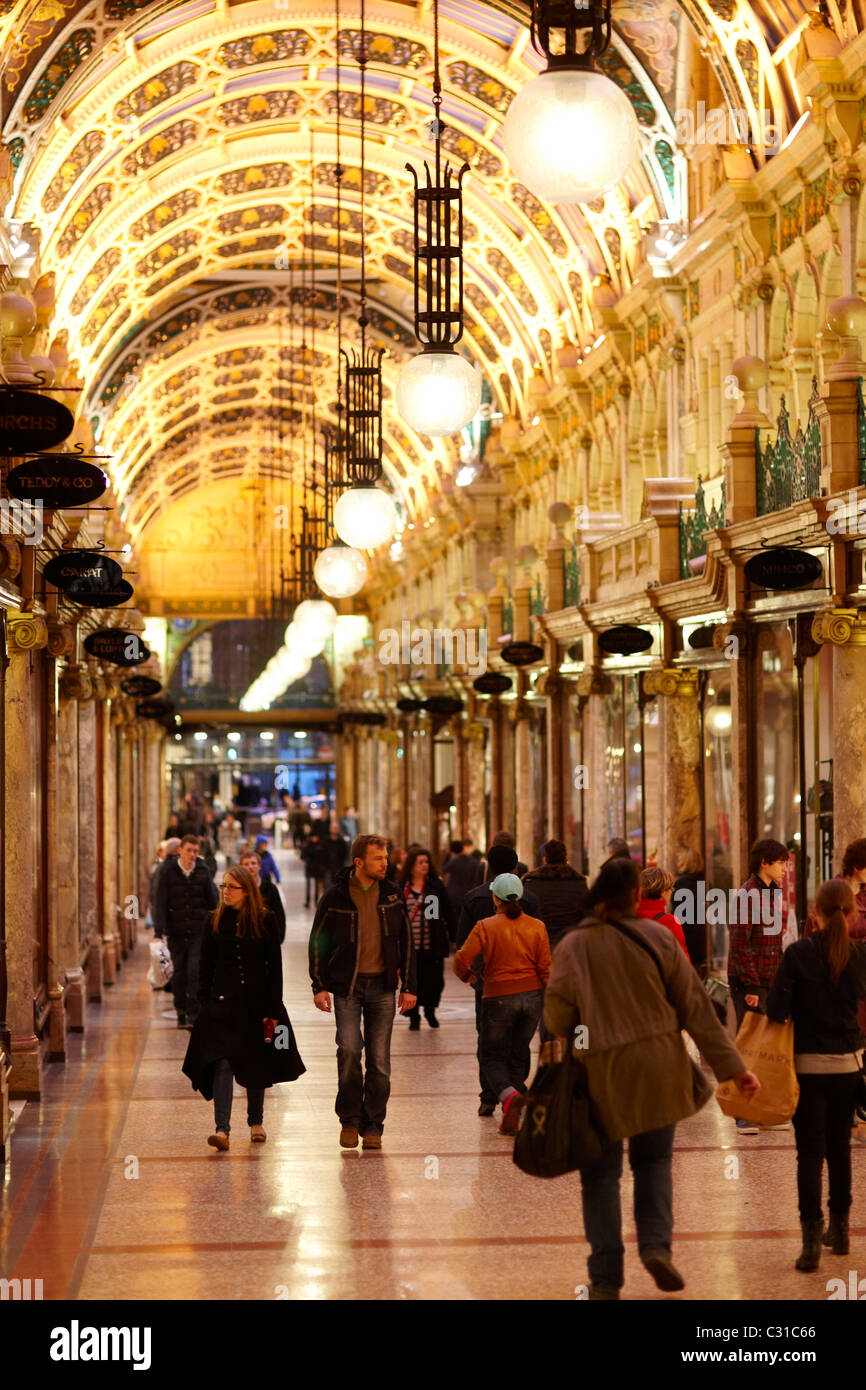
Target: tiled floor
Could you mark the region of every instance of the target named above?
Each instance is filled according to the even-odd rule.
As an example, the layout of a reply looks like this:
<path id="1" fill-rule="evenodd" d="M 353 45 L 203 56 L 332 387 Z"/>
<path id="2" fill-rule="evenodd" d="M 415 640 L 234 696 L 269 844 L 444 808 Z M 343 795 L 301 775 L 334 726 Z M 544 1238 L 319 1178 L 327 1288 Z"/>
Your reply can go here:
<path id="1" fill-rule="evenodd" d="M 284 954 L 286 1000 L 308 1073 L 267 1096 L 265 1146 L 249 1145 L 241 1092 L 235 1102 L 231 1151 L 220 1155 L 206 1147 L 212 1112 L 179 1071 L 188 1035 L 177 1031 L 166 996 L 147 987 L 144 939 L 102 1006 L 89 1010 L 87 1034 L 70 1040 L 69 1064 L 47 1066 L 45 1100 L 25 1107 L 16 1127 L 2 1198 L 2 1275 L 43 1279 L 46 1299 L 573 1299 L 586 1278 L 578 1180 L 532 1181 L 511 1163 L 511 1142 L 497 1134 L 497 1121 L 478 1118 L 472 995 L 447 969 L 440 1030 L 410 1033 L 404 1019 L 394 1023 L 392 1091 L 382 1153 L 339 1150 L 332 1018 L 314 1011 L 307 977 L 305 945 L 311 914 L 302 908 L 299 865 L 283 856 L 289 926 Z M 826 1280 L 866 1266 L 866 1145 L 854 1145 L 855 1193 L 850 1257 L 825 1256 L 820 1273 L 806 1277 L 792 1269 L 797 1246 L 793 1134 L 777 1131 L 740 1139 L 714 1103 L 678 1129 L 675 1164 L 676 1254 L 691 1299 L 826 1299 Z M 622 1180 L 627 1256 L 626 1299 L 662 1298 L 636 1258 L 628 1176 Z"/>

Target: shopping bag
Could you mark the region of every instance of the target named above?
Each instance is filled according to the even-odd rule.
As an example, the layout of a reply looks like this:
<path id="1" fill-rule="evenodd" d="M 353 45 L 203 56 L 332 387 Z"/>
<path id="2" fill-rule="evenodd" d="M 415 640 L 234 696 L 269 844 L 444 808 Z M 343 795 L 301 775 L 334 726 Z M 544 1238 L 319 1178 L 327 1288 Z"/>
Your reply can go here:
<path id="1" fill-rule="evenodd" d="M 762 1088 L 756 1097 L 748 1099 L 739 1092 L 732 1080 L 719 1084 L 716 1097 L 723 1113 L 731 1117 L 767 1126 L 790 1121 L 796 1108 L 799 1096 L 799 1087 L 794 1066 L 794 1022 L 777 1023 L 757 1011 L 748 1011 L 744 1018 L 736 1038 L 736 1046 L 747 1068 L 757 1076 Z"/>
<path id="2" fill-rule="evenodd" d="M 606 1141 L 589 1095 L 585 1066 L 575 1055 L 570 1040 L 556 1039 L 543 1045 L 536 1074 L 530 1086 L 520 1129 L 516 1137 L 513 1155 L 513 1162 L 530 1177 L 554 1178 L 578 1169 L 599 1159 Z"/>
<path id="3" fill-rule="evenodd" d="M 150 963 L 147 976 L 149 984 L 155 989 L 162 989 L 171 980 L 173 973 L 173 964 L 168 946 L 164 939 L 153 939 L 150 944 Z"/>

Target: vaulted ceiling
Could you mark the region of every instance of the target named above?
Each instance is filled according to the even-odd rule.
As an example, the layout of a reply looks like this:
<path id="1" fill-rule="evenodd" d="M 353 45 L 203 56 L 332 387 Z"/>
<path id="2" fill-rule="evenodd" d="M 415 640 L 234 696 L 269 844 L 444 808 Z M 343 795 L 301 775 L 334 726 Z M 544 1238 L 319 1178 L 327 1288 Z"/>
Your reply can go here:
<path id="1" fill-rule="evenodd" d="M 139 537 L 182 496 L 262 467 L 287 474 L 300 465 L 303 420 L 327 417 L 334 401 L 337 336 L 336 28 L 333 0 L 143 2 L 134 0 L 0 0 L 0 42 L 3 46 L 3 137 L 18 168 L 12 216 L 42 228 L 42 269 L 56 274 L 59 325 L 88 385 L 86 410 L 113 460 L 114 481 L 129 529 Z M 704 61 L 718 90 L 739 110 L 780 110 L 787 130 L 802 112 L 787 39 L 807 18 L 804 0 L 615 0 L 615 39 L 602 65 L 634 103 L 642 133 L 642 158 L 619 187 L 592 205 L 564 209 L 544 205 L 509 175 L 500 130 L 511 97 L 543 64 L 529 43 L 526 4 L 440 0 L 445 142 L 453 158 L 471 165 L 465 185 L 466 350 L 482 369 L 497 409 L 524 417 L 532 373 L 555 374 L 557 347 L 592 341 L 592 281 L 606 275 L 619 293 L 631 283 L 642 226 L 685 219 L 685 161 L 677 143 L 676 114 L 692 96 L 690 68 Z M 411 326 L 412 261 L 411 178 L 404 166 L 431 153 L 432 15 L 430 0 L 369 0 L 365 226 L 373 340 L 384 347 L 386 467 L 409 515 L 424 514 L 430 494 L 453 461 L 453 445 L 419 439 L 401 423 L 391 401 L 396 373 L 415 345 Z M 340 37 L 343 285 L 342 324 L 346 341 L 354 335 L 362 232 L 359 124 L 358 0 L 342 0 Z M 844 39 L 860 25 L 859 0 L 826 0 L 823 13 Z M 314 262 L 315 322 L 308 310 Z"/>

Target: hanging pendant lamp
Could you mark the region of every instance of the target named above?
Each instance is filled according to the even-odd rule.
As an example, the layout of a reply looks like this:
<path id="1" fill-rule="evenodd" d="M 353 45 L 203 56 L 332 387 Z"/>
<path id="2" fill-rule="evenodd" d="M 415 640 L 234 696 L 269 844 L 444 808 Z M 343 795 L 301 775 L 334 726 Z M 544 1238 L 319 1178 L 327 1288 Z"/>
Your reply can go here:
<path id="1" fill-rule="evenodd" d="M 548 70 L 528 82 L 511 102 L 501 131 L 505 150 L 512 172 L 535 195 L 552 203 L 566 205 L 592 201 L 614 188 L 630 169 L 639 152 L 639 128 L 633 105 L 623 90 L 595 67 L 594 60 L 609 48 L 611 33 L 611 0 L 587 0 L 579 7 L 564 0 L 532 0 L 532 45 L 548 59 Z M 551 52 L 550 30 L 564 30 L 564 45 L 561 52 Z M 582 36 L 582 52 L 578 48 L 578 35 Z"/>

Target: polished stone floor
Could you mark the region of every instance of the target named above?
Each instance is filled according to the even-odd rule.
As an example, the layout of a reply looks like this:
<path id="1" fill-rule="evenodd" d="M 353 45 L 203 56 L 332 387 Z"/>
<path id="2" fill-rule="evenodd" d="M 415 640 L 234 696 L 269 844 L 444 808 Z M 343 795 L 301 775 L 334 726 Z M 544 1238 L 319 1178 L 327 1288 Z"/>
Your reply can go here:
<path id="1" fill-rule="evenodd" d="M 299 1081 L 267 1093 L 264 1146 L 250 1146 L 241 1092 L 234 1101 L 232 1150 L 219 1155 L 205 1145 L 213 1114 L 179 1071 L 188 1035 L 177 1030 L 165 996 L 148 988 L 145 936 L 101 1006 L 90 1006 L 85 1035 L 70 1038 L 67 1066 L 47 1065 L 44 1101 L 24 1106 L 16 1127 L 3 1191 L 0 1275 L 43 1280 L 45 1299 L 575 1299 L 587 1277 L 577 1178 L 543 1182 L 524 1177 L 511 1163 L 511 1141 L 497 1134 L 497 1120 L 478 1118 L 472 995 L 447 969 L 440 1031 L 409 1032 L 406 1020 L 395 1022 L 391 1094 L 382 1153 L 338 1149 L 333 1021 L 313 1008 L 304 952 L 311 914 L 303 909 L 301 869 L 294 855 L 281 858 L 289 924 L 284 952 L 285 998 L 308 1071 Z M 739 1137 L 714 1103 L 678 1129 L 674 1167 L 676 1212 L 675 1258 L 688 1283 L 684 1297 L 698 1300 L 827 1299 L 827 1279 L 866 1269 L 866 1144 L 855 1144 L 851 1256 L 824 1257 L 820 1273 L 802 1276 L 793 1269 L 798 1237 L 793 1136 L 790 1131 Z M 623 1181 L 627 1278 L 624 1299 L 663 1299 L 637 1260 L 628 1175 Z"/>

